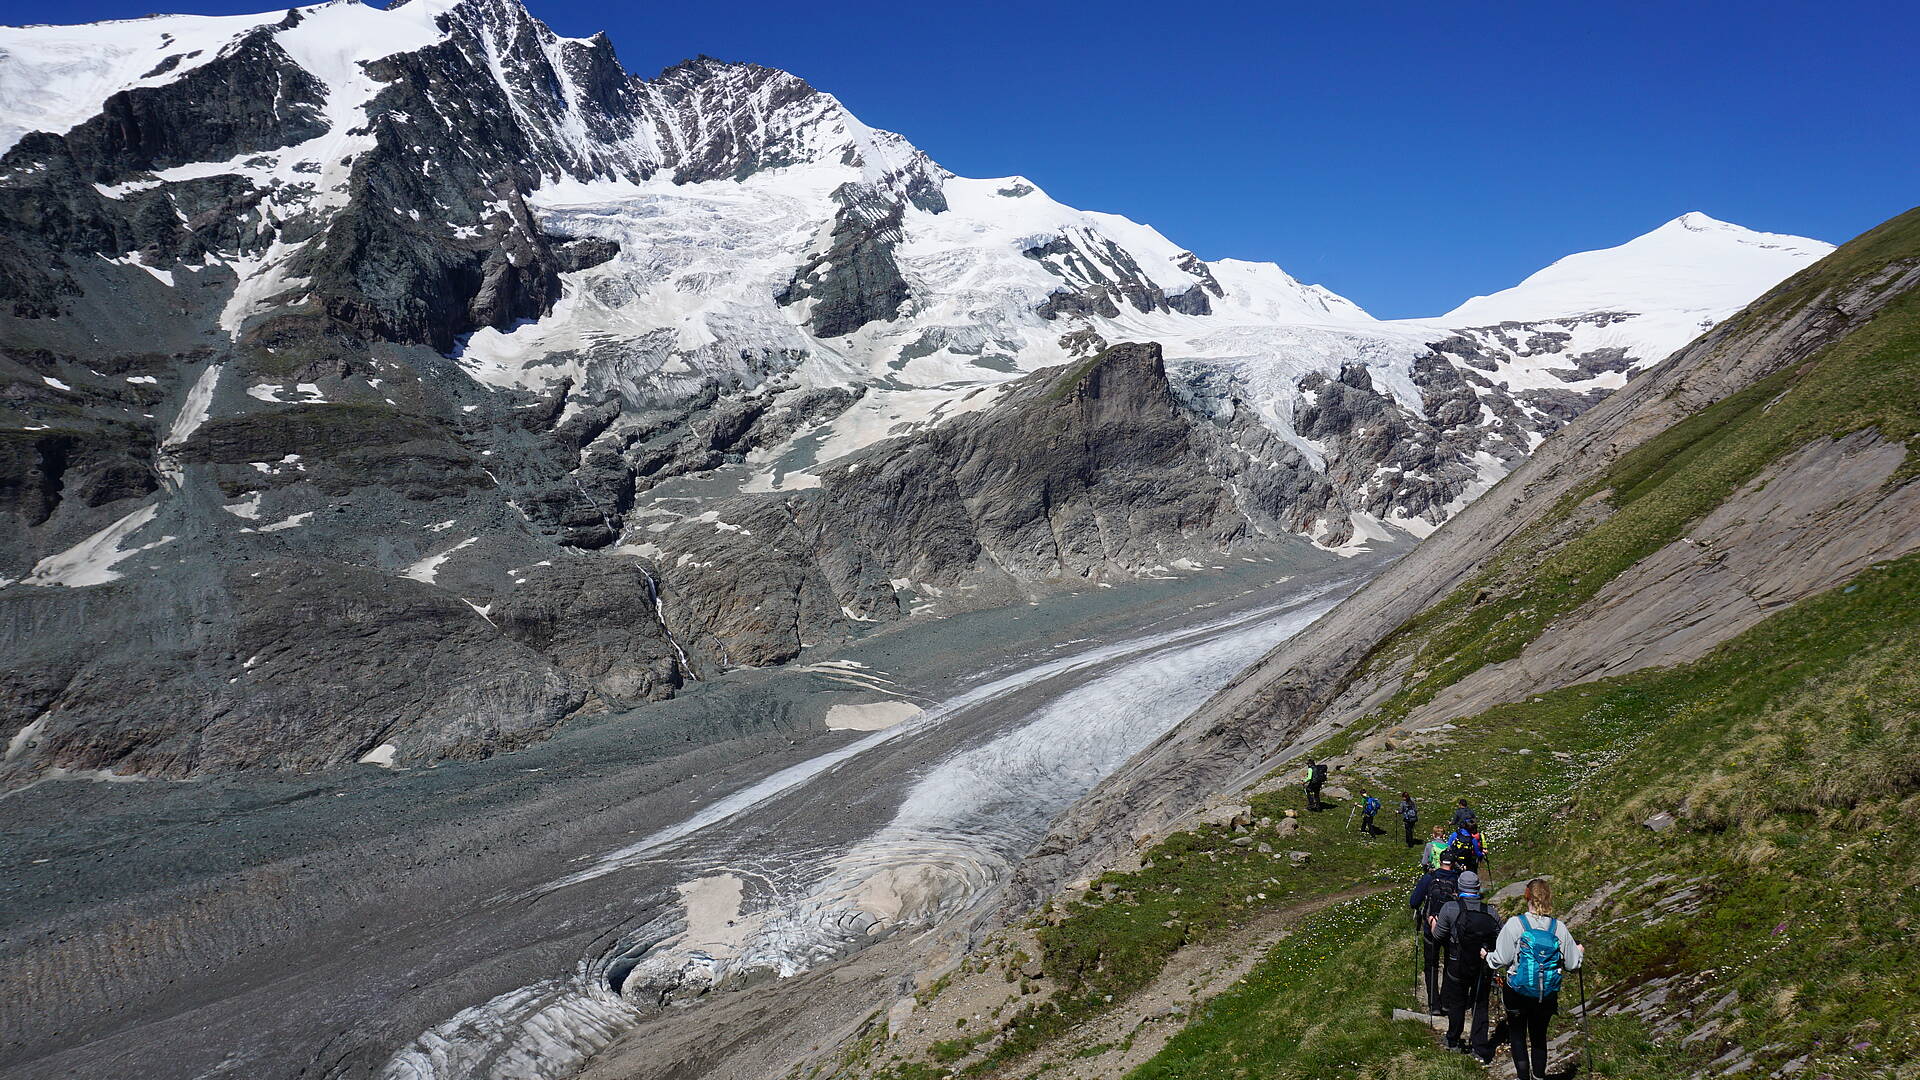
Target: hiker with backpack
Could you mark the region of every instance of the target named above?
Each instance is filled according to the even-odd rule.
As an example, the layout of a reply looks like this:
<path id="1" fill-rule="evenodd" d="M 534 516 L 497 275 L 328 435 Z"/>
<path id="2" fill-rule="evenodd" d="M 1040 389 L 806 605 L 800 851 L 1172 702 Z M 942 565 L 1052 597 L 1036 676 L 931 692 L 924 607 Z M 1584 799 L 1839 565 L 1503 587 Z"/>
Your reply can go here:
<path id="1" fill-rule="evenodd" d="M 1409 793 L 1403 792 L 1398 812 L 1403 823 L 1405 846 L 1414 847 L 1417 843 L 1414 833 L 1418 820 L 1418 810 Z"/>
<path id="2" fill-rule="evenodd" d="M 1438 825 L 1432 827 L 1430 840 L 1424 845 L 1421 863 L 1423 871 L 1430 871 L 1439 867 L 1443 855 L 1448 849 L 1450 845 L 1445 827 Z"/>
<path id="3" fill-rule="evenodd" d="M 1361 793 L 1361 813 L 1362 819 L 1361 830 L 1371 841 L 1377 833 L 1374 823 L 1374 819 L 1381 807 L 1380 801 L 1363 789 Z"/>
<path id="4" fill-rule="evenodd" d="M 1420 931 L 1423 966 L 1423 975 L 1429 1015 L 1438 1015 L 1443 1012 L 1440 979 L 1440 961 L 1445 942 L 1433 934 L 1433 926 L 1439 913 L 1457 897 L 1459 872 L 1444 851 L 1438 856 L 1439 865 L 1423 875 L 1411 894 L 1409 903 Z"/>
<path id="5" fill-rule="evenodd" d="M 1456 829 L 1447 839 L 1448 851 L 1452 856 L 1457 869 L 1478 871 L 1484 858 L 1484 849 L 1477 834 L 1461 829 Z"/>
<path id="6" fill-rule="evenodd" d="M 1464 830 L 1470 833 L 1478 830 L 1477 816 L 1471 808 L 1467 799 L 1463 797 L 1458 800 L 1458 804 L 1452 815 L 1451 825 L 1452 831 L 1459 831 Z"/>
<path id="7" fill-rule="evenodd" d="M 1548 881 L 1534 878 L 1526 887 L 1522 911 L 1506 921 L 1486 962 L 1494 970 L 1504 972 L 1503 1002 L 1508 1019 L 1511 1053 L 1518 1080 L 1545 1080 L 1548 1065 L 1546 1032 L 1550 1021 L 1557 1011 L 1557 995 L 1564 971 L 1580 969 L 1584 952 L 1563 923 L 1553 918 L 1553 902 Z"/>
<path id="8" fill-rule="evenodd" d="M 1307 761 L 1307 771 L 1304 784 L 1308 810 L 1317 812 L 1323 809 L 1320 796 L 1326 778 L 1327 770 L 1325 765 L 1310 757 Z"/>
<path id="9" fill-rule="evenodd" d="M 1459 897 L 1445 905 L 1432 922 L 1434 936 L 1446 944 L 1447 952 L 1443 988 L 1448 1014 L 1446 1048 L 1469 1054 L 1485 1065 L 1493 1060 L 1488 1027 L 1488 1004 L 1494 974 L 1487 961 L 1502 932 L 1502 923 L 1481 897 L 1481 882 L 1476 872 L 1464 871 L 1455 879 Z M 1461 1039 L 1468 1012 L 1472 1014 L 1470 1037 L 1465 1042 Z"/>

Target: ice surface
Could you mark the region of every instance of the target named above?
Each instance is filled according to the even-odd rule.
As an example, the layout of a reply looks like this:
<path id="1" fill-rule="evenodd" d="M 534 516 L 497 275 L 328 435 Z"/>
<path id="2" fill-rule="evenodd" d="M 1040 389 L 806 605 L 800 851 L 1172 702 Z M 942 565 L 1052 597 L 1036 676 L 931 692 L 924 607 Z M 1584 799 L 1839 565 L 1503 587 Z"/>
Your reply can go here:
<path id="1" fill-rule="evenodd" d="M 43 558 L 19 584 L 48 587 L 54 586 L 85 587 L 109 583 L 124 576 L 115 568 L 123 561 L 136 553 L 158 547 L 173 540 L 174 536 L 163 536 L 147 543 L 124 548 L 124 543 L 155 519 L 159 506 L 150 504 L 135 510 L 66 550 Z"/>
<path id="2" fill-rule="evenodd" d="M 439 567 L 456 553 L 477 542 L 478 537 L 470 537 L 438 553 L 422 558 L 401 571 L 402 576 L 428 584 L 434 584 Z"/>
<path id="3" fill-rule="evenodd" d="M 886 701 L 862 704 L 837 704 L 829 708 L 824 721 L 827 728 L 833 730 L 876 731 L 888 728 L 911 719 L 922 712 L 920 707 L 906 701 Z"/>
<path id="4" fill-rule="evenodd" d="M 1638 317 L 1612 335 L 1612 342 L 1638 344 L 1656 361 L 1681 346 L 1713 324 L 1724 319 L 1775 284 L 1831 251 L 1832 245 L 1803 237 L 1757 232 L 1692 211 L 1620 246 L 1566 256 L 1507 290 L 1469 300 L 1430 323 L 1454 327 L 1489 326 L 1504 322 L 1531 322 L 1598 312 L 1631 313 Z"/>
<path id="5" fill-rule="evenodd" d="M 222 365 L 214 363 L 208 365 L 197 377 L 179 411 L 174 418 L 162 443 L 163 447 L 176 447 L 186 442 L 190 437 L 209 416 L 213 395 L 222 370 Z"/>

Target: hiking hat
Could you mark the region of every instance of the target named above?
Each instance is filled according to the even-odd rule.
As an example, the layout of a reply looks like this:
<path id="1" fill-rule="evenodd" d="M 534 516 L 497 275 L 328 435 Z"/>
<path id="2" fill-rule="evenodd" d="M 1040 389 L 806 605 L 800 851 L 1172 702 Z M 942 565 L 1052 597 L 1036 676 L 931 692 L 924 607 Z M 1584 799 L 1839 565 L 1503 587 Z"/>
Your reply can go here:
<path id="1" fill-rule="evenodd" d="M 1460 894 L 1478 893 L 1481 885 L 1480 879 L 1477 873 L 1471 870 L 1462 872 L 1459 876 L 1457 886 Z"/>

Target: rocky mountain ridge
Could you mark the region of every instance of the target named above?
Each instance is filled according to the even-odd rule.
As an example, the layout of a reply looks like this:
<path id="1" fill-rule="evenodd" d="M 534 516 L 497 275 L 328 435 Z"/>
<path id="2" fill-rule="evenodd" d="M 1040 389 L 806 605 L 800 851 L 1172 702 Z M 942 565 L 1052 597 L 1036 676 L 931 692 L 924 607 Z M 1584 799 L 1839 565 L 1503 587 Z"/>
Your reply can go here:
<path id="1" fill-rule="evenodd" d="M 561 39 L 513 0 L 416 0 L 380 11 L 346 0 L 267 15 L 0 29 L 0 457 L 0 597 L 9 674 L 0 694 L 12 778 L 91 770 L 175 777 L 250 765 L 298 768 L 482 754 L 536 737 L 579 709 L 640 704 L 726 667 L 779 662 L 875 623 L 1113 577 L 1160 573 L 1252 546 L 1337 551 L 1429 533 L 1555 430 L 1653 359 L 1663 312 L 1552 310 L 1479 328 L 1384 322 L 1268 263 L 1206 262 L 1133 221 L 1064 207 L 1021 178 L 961 179 L 790 73 L 700 57 L 645 80 L 622 71 L 606 38 Z M 1732 235 L 1748 278 L 1782 277 L 1821 246 L 1724 227 L 1680 275 L 1716 282 Z M 1032 453 L 1060 435 L 1034 419 L 1060 370 L 1092 362 L 1099 394 L 1068 393 L 1087 440 L 1058 459 Z M 1712 290 L 1671 310 L 1701 323 L 1738 306 Z M 374 669 L 385 692 L 366 698 L 345 681 Z"/>

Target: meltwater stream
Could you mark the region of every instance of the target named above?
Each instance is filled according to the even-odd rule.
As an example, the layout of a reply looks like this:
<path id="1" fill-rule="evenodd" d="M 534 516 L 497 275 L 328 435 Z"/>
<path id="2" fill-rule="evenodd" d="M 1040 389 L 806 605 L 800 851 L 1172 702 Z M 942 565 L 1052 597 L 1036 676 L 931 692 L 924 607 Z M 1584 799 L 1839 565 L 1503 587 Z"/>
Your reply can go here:
<path id="1" fill-rule="evenodd" d="M 1254 660 L 1313 622 L 1361 582 L 1357 576 L 1220 620 L 1102 646 L 993 678 L 936 705 L 919 718 L 781 771 L 546 886 L 543 893 L 614 873 L 643 861 L 672 858 L 691 838 L 738 824 L 825 774 L 852 771 L 845 781 L 860 782 L 861 755 L 887 741 L 912 738 L 967 712 L 1059 676 L 1104 667 L 983 743 L 950 754 L 908 787 L 891 820 L 857 843 L 781 871 L 783 881 L 727 863 L 692 863 L 676 897 L 635 897 L 661 913 L 570 973 L 499 996 L 440 1023 L 390 1058 L 382 1075 L 390 1080 L 541 1080 L 570 1073 L 644 1016 L 761 974 L 792 975 L 841 959 L 891 931 L 925 929 L 960 911 L 1001 881 L 1059 813 L 1143 747 L 1183 719 Z"/>

